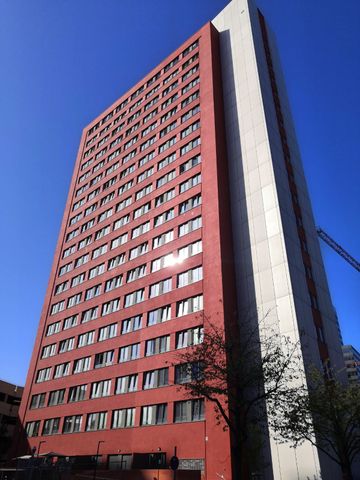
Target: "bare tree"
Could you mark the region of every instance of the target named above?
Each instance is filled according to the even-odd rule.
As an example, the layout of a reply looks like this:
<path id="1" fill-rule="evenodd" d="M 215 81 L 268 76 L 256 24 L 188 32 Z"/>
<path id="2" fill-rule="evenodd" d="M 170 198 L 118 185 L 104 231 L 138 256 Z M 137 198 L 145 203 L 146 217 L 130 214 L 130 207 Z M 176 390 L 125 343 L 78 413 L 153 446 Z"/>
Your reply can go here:
<path id="1" fill-rule="evenodd" d="M 230 431 L 232 442 L 233 474 L 234 478 L 248 478 L 251 472 L 262 468 L 260 457 L 263 435 L 267 429 L 267 414 L 273 414 L 278 403 L 288 401 L 299 378 L 299 344 L 269 329 L 263 334 L 260 342 L 258 325 L 254 325 L 250 322 L 245 322 L 247 326 L 239 330 L 232 328 L 231 334 L 227 333 L 208 318 L 204 318 L 205 327 L 203 336 L 199 344 L 177 354 L 175 363 L 175 380 L 186 395 L 194 398 L 203 397 L 214 405 L 218 423 Z"/>
<path id="2" fill-rule="evenodd" d="M 353 479 L 352 466 L 355 461 L 360 459 L 360 384 L 350 385 L 342 383 L 335 378 L 330 379 L 325 377 L 317 368 L 312 368 L 309 375 L 310 380 L 308 386 L 304 385 L 294 391 L 291 402 L 279 403 L 277 410 L 277 416 L 273 418 L 272 425 L 277 434 L 278 439 L 282 441 L 290 441 L 295 446 L 299 445 L 305 441 L 309 441 L 341 467 L 342 475 L 344 480 L 349 480 Z"/>

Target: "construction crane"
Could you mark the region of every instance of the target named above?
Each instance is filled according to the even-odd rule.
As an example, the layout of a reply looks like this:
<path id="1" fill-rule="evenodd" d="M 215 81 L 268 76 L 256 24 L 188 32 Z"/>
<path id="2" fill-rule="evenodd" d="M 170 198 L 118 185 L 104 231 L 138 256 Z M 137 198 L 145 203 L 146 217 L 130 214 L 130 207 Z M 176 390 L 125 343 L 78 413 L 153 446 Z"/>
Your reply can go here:
<path id="1" fill-rule="evenodd" d="M 317 229 L 317 233 L 320 238 L 326 243 L 336 252 L 341 256 L 354 268 L 358 271 L 360 271 L 360 263 L 356 260 L 347 252 L 334 240 L 328 235 L 325 231 L 318 227 Z"/>

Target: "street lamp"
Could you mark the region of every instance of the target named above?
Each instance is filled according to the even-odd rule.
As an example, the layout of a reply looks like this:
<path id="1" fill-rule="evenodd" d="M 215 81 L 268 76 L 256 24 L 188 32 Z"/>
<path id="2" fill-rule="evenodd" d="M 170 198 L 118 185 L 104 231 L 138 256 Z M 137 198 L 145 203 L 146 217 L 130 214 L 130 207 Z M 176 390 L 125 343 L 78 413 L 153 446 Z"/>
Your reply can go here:
<path id="1" fill-rule="evenodd" d="M 46 443 L 46 441 L 40 441 L 39 444 L 38 448 L 38 452 L 37 454 L 39 457 L 40 453 L 40 448 L 42 444 Z"/>
<path id="2" fill-rule="evenodd" d="M 98 441 L 96 457 L 95 463 L 93 476 L 93 480 L 96 480 L 97 468 L 98 460 L 100 445 L 101 443 L 105 443 L 105 441 Z"/>

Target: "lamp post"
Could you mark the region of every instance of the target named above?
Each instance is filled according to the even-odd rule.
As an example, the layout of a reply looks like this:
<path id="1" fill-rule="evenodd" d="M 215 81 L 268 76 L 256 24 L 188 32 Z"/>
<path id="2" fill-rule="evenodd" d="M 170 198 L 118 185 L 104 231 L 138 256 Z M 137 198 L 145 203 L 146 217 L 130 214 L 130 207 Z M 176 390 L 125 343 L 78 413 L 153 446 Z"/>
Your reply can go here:
<path id="1" fill-rule="evenodd" d="M 158 465 L 157 480 L 159 480 L 159 472 L 160 468 L 161 456 L 160 451 L 161 453 L 161 449 L 159 446 L 157 450 L 159 452 L 157 462 Z"/>
<path id="2" fill-rule="evenodd" d="M 98 441 L 96 457 L 95 463 L 93 476 L 93 480 L 96 480 L 97 469 L 98 459 L 99 452 L 101 443 L 105 443 L 105 441 Z"/>
<path id="3" fill-rule="evenodd" d="M 46 441 L 40 441 L 39 443 L 37 456 L 41 455 L 40 454 L 40 448 L 42 444 L 46 443 Z"/>

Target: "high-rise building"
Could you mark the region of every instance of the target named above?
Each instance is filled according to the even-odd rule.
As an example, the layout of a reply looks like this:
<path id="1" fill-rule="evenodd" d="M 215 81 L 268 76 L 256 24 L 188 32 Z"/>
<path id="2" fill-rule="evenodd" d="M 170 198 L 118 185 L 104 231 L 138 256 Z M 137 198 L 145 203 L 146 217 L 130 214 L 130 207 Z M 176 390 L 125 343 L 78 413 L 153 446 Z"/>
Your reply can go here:
<path id="1" fill-rule="evenodd" d="M 349 383 L 355 384 L 360 383 L 360 354 L 358 350 L 354 346 L 350 345 L 343 345 L 342 348 L 345 364 L 346 369 Z"/>
<path id="2" fill-rule="evenodd" d="M 182 370 L 171 366 L 174 351 L 199 343 L 209 318 L 224 328 L 236 312 L 250 311 L 257 322 L 269 311 L 268 320 L 281 332 L 301 340 L 304 367 L 308 363 L 341 365 L 342 355 L 334 312 L 329 293 L 289 107 L 273 39 L 260 12 L 249 0 L 233 0 L 214 20 L 203 27 L 88 126 L 83 131 L 21 407 L 21 417 L 31 446 L 37 446 L 79 458 L 98 454 L 112 468 L 143 468 L 165 466 L 176 447 L 181 469 L 204 471 L 206 479 L 231 478 L 231 447 L 229 433 L 218 427 L 212 407 L 201 398 L 187 400 L 174 384 L 181 381 Z M 319 451 L 307 444 L 295 449 L 268 440 L 269 463 L 263 478 L 315 478 L 335 478 L 334 469 Z"/>
<path id="3" fill-rule="evenodd" d="M 23 387 L 18 386 L 0 379 L 0 465 L 9 459 L 9 453 L 15 431 L 15 429 L 18 419 L 18 412 L 23 391 Z"/>

